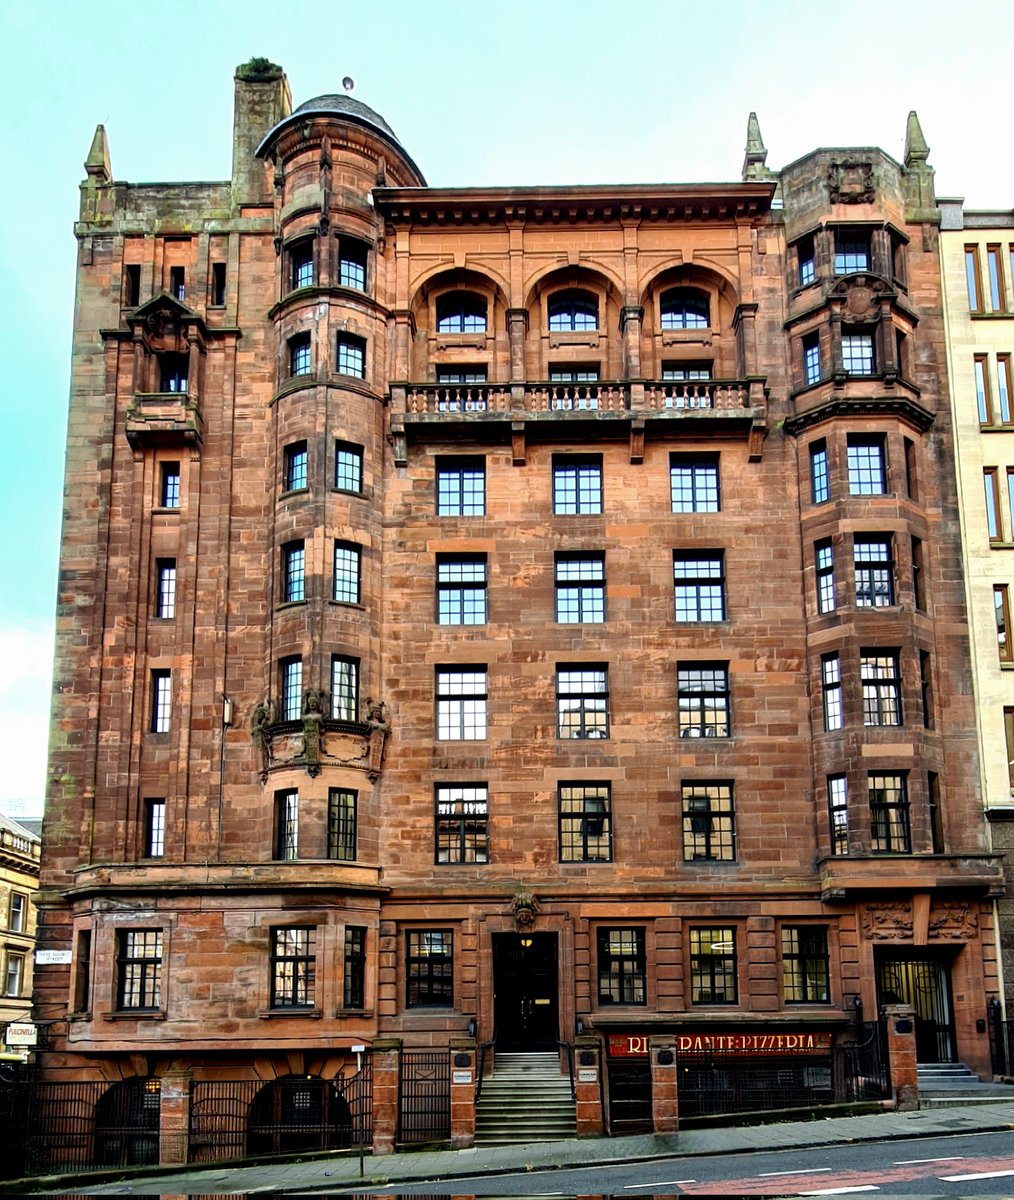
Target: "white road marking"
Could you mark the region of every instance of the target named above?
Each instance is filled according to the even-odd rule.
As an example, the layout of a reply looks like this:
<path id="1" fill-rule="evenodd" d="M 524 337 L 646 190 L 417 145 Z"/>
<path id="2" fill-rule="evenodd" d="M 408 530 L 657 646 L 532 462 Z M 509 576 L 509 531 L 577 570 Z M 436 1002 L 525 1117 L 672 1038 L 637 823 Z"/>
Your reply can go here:
<path id="1" fill-rule="evenodd" d="M 759 1173 L 757 1177 L 763 1178 L 768 1177 L 799 1175 L 806 1175 L 818 1173 L 830 1173 L 832 1168 L 808 1168 L 810 1169 L 787 1170 L 772 1172 Z"/>
<path id="2" fill-rule="evenodd" d="M 850 1193 L 867 1192 L 880 1190 L 877 1185 L 862 1185 L 860 1186 L 851 1186 L 834 1189 L 819 1190 L 799 1193 L 800 1195 L 807 1196 L 823 1196 L 838 1195 Z"/>
<path id="3" fill-rule="evenodd" d="M 964 1161 L 964 1156 L 955 1156 L 946 1158 L 933 1158 L 910 1160 L 898 1160 L 891 1165 L 910 1165 L 943 1162 Z"/>
<path id="4" fill-rule="evenodd" d="M 949 1176 L 939 1176 L 941 1180 L 950 1182 L 1007 1177 L 1014 1176 L 1014 1170 L 1004 1170 L 1000 1171 L 964 1174 Z"/>
<path id="5" fill-rule="evenodd" d="M 623 1190 L 634 1190 L 644 1188 L 649 1188 L 656 1189 L 663 1186 L 689 1184 L 697 1183 L 696 1179 L 683 1179 L 671 1181 L 656 1181 L 648 1184 L 636 1185 L 625 1185 Z"/>

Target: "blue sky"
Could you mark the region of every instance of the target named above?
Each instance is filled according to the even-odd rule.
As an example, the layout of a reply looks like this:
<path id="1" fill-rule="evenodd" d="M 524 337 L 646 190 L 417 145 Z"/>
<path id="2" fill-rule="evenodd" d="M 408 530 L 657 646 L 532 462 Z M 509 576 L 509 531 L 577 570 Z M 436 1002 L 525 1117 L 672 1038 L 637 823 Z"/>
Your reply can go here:
<path id="1" fill-rule="evenodd" d="M 339 88 L 344 74 L 356 79 L 355 95 L 385 116 L 432 185 L 731 180 L 739 177 L 749 110 L 757 114 L 775 168 L 820 145 L 877 145 L 900 157 L 908 110 L 918 109 L 941 195 L 964 195 L 970 207 L 1012 208 L 1014 169 L 1010 148 L 1009 54 L 1014 38 L 1014 5 L 1007 0 L 976 0 L 957 7 L 945 1 L 854 0 L 836 5 L 788 0 L 643 0 L 631 6 L 608 0 L 510 0 L 506 3 L 310 0 L 175 0 L 169 7 L 117 0 L 5 0 L 0 6 L 0 43 L 8 48 L 0 88 L 6 120 L 0 138 L 5 183 L 0 192 L 0 329 L 5 361 L 0 478 L 0 811 L 39 816 L 43 799 L 75 259 L 74 224 L 85 157 L 97 122 L 107 126 L 114 177 L 134 182 L 224 179 L 230 168 L 233 70 L 255 54 L 285 67 L 296 103 Z"/>

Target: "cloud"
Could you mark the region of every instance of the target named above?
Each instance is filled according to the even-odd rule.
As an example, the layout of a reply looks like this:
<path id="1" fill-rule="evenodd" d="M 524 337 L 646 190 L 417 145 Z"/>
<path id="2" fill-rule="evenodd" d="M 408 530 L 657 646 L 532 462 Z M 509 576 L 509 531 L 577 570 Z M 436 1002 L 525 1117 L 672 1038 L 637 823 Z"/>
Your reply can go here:
<path id="1" fill-rule="evenodd" d="M 51 688 L 54 630 L 51 622 L 36 621 L 22 624 L 7 623 L 0 628 L 0 661 L 5 665 L 0 677 L 0 756 L 5 764 L 0 777 L 0 810 L 13 816 L 38 817 L 42 812 L 45 786 Z"/>

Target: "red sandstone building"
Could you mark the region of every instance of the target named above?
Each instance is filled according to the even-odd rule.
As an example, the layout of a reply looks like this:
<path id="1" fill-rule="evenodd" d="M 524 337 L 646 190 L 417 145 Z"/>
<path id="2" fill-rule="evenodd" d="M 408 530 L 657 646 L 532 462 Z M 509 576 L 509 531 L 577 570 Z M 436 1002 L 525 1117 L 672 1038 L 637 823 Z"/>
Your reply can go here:
<path id="1" fill-rule="evenodd" d="M 952 460 L 932 172 L 913 118 L 903 166 L 876 148 L 822 149 L 772 173 L 754 120 L 740 183 L 516 188 L 430 188 L 385 120 L 347 94 L 291 105 L 282 72 L 256 63 L 238 71 L 232 180 L 138 186 L 115 181 L 100 130 L 82 188 L 54 729 L 39 938 L 54 960 L 36 973 L 37 1014 L 50 1030 L 42 1074 L 193 1096 L 216 1080 L 246 1081 L 262 1107 L 279 1078 L 334 1079 L 355 1067 L 357 1045 L 387 1061 L 398 1049 L 460 1053 L 454 1083 L 471 1091 L 477 1042 L 521 1052 L 577 1042 L 583 1127 L 651 1118 L 650 1038 L 686 1057 L 681 1105 L 743 1106 L 742 1079 L 785 1104 L 829 1099 L 831 1050 L 896 1000 L 915 1004 L 919 1056 L 989 1070 L 986 1001 L 999 993 L 992 900 L 1002 885 L 980 813 Z"/>

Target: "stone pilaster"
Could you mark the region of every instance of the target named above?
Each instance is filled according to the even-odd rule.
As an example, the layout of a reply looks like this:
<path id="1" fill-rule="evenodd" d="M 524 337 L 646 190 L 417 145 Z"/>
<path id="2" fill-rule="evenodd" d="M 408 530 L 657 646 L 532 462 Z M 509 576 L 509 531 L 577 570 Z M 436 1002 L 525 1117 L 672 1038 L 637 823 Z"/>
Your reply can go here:
<path id="1" fill-rule="evenodd" d="M 602 1047 L 598 1038 L 591 1036 L 578 1036 L 574 1043 L 574 1071 L 576 1102 L 576 1124 L 578 1137 L 588 1137 L 601 1136 L 604 1132 L 603 1094 L 602 1083 Z"/>
<path id="2" fill-rule="evenodd" d="M 899 1111 L 910 1111 L 920 1108 L 918 1089 L 914 1010 L 910 1005 L 886 1005 L 887 1041 L 891 1092 Z"/>
<path id="3" fill-rule="evenodd" d="M 394 1152 L 396 1143 L 399 1111 L 399 1079 L 402 1042 L 399 1038 L 376 1039 L 371 1047 L 372 1063 L 373 1116 L 373 1154 L 386 1154 Z"/>
<path id="4" fill-rule="evenodd" d="M 651 1074 L 652 1126 L 654 1134 L 675 1133 L 678 1129 L 678 1104 L 677 1061 L 674 1036 L 654 1036 L 649 1040 L 649 1053 Z"/>
<path id="5" fill-rule="evenodd" d="M 476 1044 L 474 1038 L 457 1038 L 450 1041 L 451 1067 L 451 1145 L 453 1149 L 470 1148 L 474 1144 L 475 1130 Z"/>

